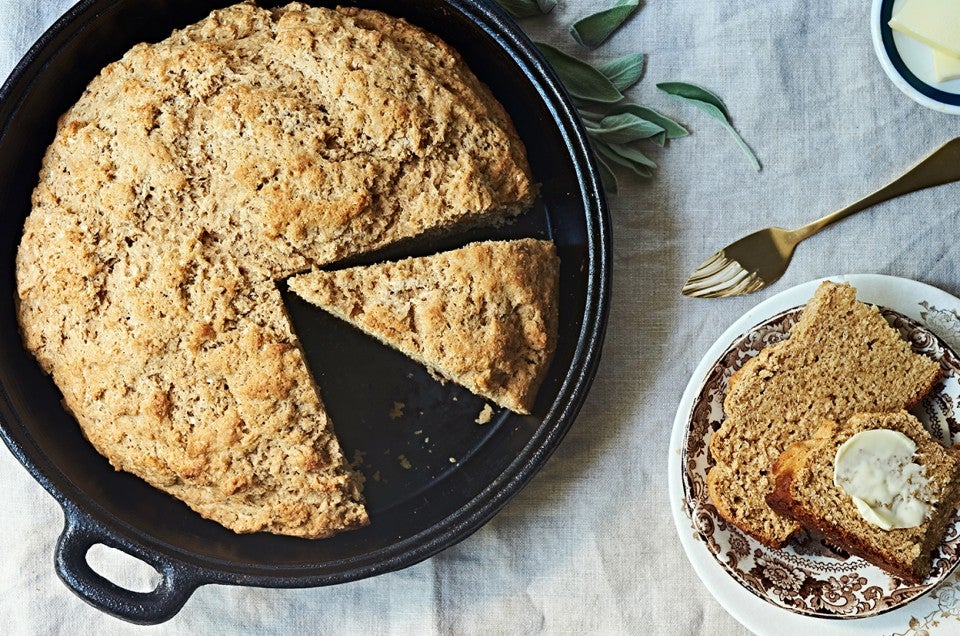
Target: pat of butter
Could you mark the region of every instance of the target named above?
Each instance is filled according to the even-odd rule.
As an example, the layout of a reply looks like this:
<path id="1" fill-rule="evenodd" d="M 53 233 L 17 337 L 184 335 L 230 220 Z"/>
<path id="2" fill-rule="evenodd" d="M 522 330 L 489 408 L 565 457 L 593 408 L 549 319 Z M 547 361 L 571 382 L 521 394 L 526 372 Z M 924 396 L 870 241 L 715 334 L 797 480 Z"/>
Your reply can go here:
<path id="1" fill-rule="evenodd" d="M 929 487 L 924 468 L 912 461 L 917 445 L 908 437 L 900 432 L 884 429 L 862 431 L 851 437 L 838 448 L 834 462 L 834 483 L 851 496 L 862 517 L 867 521 L 885 530 L 921 526 L 931 507 L 922 497 Z"/>
<path id="2" fill-rule="evenodd" d="M 904 0 L 897 12 L 889 22 L 890 27 L 926 44 L 956 57 L 960 57 L 960 3 L 956 0 Z"/>
<path id="3" fill-rule="evenodd" d="M 932 49 L 934 73 L 937 81 L 942 82 L 960 78 L 960 57 L 956 57 L 938 50 Z"/>

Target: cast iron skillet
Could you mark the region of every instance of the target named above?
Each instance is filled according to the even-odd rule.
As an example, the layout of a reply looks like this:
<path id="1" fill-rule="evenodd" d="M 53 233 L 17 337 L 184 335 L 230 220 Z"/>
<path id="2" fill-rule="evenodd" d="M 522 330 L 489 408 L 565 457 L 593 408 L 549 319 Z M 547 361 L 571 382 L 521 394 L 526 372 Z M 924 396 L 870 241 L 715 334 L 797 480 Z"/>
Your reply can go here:
<path id="1" fill-rule="evenodd" d="M 562 257 L 559 349 L 532 416 L 522 417 L 500 411 L 483 427 L 474 422 L 484 403 L 464 390 L 435 382 L 421 367 L 288 294 L 286 304 L 347 455 L 362 451 L 371 526 L 318 542 L 266 534 L 236 535 L 128 474 L 115 472 L 83 438 L 75 421 L 60 407 L 60 393 L 23 348 L 15 316 L 14 258 L 44 149 L 53 138 L 57 117 L 75 102 L 94 74 L 137 42 L 163 39 L 174 29 L 196 21 L 230 0 L 83 0 L 55 24 L 26 55 L 0 91 L 0 268 L 0 433 L 13 453 L 63 507 L 66 522 L 55 552 L 56 572 L 71 589 L 97 608 L 135 623 L 158 623 L 175 615 L 198 586 L 211 583 L 281 587 L 321 586 L 360 579 L 412 565 L 461 540 L 485 523 L 526 483 L 557 447 L 579 411 L 597 367 L 608 311 L 610 283 L 609 218 L 588 144 L 568 97 L 523 33 L 498 9 L 464 0 L 361 0 L 359 4 L 396 13 L 448 40 L 505 105 L 526 143 L 534 175 L 543 186 L 539 203 L 516 224 L 368 256 L 359 263 L 450 248 L 478 239 L 529 236 L 553 238 Z M 88 548 L 98 543 L 118 548 L 154 566 L 163 580 L 151 593 L 124 590 L 93 571 L 85 560 Z"/>

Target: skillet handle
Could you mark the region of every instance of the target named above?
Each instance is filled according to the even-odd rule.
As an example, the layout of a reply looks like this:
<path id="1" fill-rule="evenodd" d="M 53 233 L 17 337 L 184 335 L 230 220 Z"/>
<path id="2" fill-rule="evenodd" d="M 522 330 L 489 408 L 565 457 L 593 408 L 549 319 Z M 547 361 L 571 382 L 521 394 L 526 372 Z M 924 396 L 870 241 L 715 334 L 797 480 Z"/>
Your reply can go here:
<path id="1" fill-rule="evenodd" d="M 64 529 L 58 540 L 55 553 L 55 568 L 60 578 L 71 590 L 97 609 L 127 621 L 140 624 L 157 624 L 170 619 L 180 610 L 195 590 L 204 583 L 193 568 L 179 562 L 166 560 L 112 536 L 70 503 L 64 505 L 65 524 Z M 152 592 L 136 592 L 120 587 L 94 571 L 87 562 L 86 556 L 89 549 L 95 544 L 103 544 L 130 554 L 152 566 L 163 576 L 160 583 Z"/>

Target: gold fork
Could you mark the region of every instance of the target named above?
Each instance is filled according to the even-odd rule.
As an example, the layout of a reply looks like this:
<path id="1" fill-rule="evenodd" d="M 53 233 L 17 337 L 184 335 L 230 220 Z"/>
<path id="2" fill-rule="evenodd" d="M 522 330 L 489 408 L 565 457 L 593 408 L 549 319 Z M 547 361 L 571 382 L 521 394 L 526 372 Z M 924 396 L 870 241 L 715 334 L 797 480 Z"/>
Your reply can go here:
<path id="1" fill-rule="evenodd" d="M 786 270 L 798 243 L 846 217 L 887 200 L 915 191 L 960 180 L 960 137 L 949 141 L 920 161 L 899 178 L 853 204 L 801 227 L 791 230 L 774 227 L 763 229 L 742 238 L 715 253 L 696 268 L 683 286 L 682 294 L 693 297 L 727 297 L 751 293 L 764 288 L 779 279 Z"/>

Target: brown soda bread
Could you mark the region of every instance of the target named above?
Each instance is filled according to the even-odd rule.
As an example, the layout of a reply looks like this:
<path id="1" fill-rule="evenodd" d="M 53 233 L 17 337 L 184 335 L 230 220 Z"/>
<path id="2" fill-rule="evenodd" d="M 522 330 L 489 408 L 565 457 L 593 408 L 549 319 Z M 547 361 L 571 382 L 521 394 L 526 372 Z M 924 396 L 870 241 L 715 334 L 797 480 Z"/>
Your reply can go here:
<path id="1" fill-rule="evenodd" d="M 801 527 L 794 520 L 783 517 L 768 506 L 766 496 L 773 488 L 772 465 L 791 442 L 809 438 L 819 420 L 843 421 L 858 412 L 890 412 L 914 406 L 935 384 L 940 376 L 939 364 L 928 358 L 914 353 L 896 330 L 889 326 L 876 308 L 857 301 L 855 290 L 850 285 L 827 282 L 820 285 L 785 341 L 766 347 L 731 377 L 724 403 L 725 421 L 711 439 L 709 448 L 715 464 L 706 475 L 710 498 L 721 516 L 764 544 L 776 548 L 783 547 Z"/>
<path id="2" fill-rule="evenodd" d="M 523 146 L 505 112 L 449 45 L 407 22 L 369 10 L 314 8 L 298 3 L 267 10 L 247 2 L 223 9 L 157 43 L 137 45 L 92 81 L 77 103 L 64 114 L 44 159 L 17 256 L 18 316 L 25 344 L 58 385 L 87 438 L 118 469 L 127 470 L 180 499 L 199 513 L 238 532 L 264 531 L 307 537 L 323 537 L 368 523 L 359 478 L 347 464 L 288 321 L 274 281 L 338 259 L 416 237 L 504 220 L 526 208 L 535 195 Z"/>
<path id="3" fill-rule="evenodd" d="M 317 270 L 289 279 L 289 287 L 300 296 L 428 367 L 432 372 L 517 413 L 529 413 L 553 355 L 557 338 L 559 261 L 553 242 L 531 239 L 474 243 L 462 248 L 428 256 L 328 272 Z"/>

